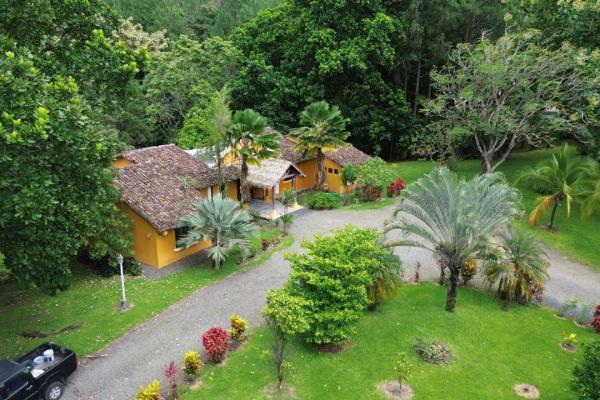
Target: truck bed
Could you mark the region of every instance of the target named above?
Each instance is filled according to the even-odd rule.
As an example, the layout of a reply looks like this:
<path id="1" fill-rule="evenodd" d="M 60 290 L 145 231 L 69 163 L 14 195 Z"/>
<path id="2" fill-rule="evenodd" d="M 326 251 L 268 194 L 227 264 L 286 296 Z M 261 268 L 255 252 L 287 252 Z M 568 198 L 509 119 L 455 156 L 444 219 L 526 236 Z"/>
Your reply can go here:
<path id="1" fill-rule="evenodd" d="M 17 360 L 18 364 L 29 363 L 33 364 L 34 359 L 39 356 L 43 356 L 44 351 L 51 349 L 54 351 L 54 361 L 47 362 L 35 367 L 34 371 L 39 370 L 35 373 L 32 373 L 36 379 L 38 378 L 48 371 L 60 365 L 66 358 L 74 357 L 74 353 L 70 350 L 52 343 L 44 343 Z"/>

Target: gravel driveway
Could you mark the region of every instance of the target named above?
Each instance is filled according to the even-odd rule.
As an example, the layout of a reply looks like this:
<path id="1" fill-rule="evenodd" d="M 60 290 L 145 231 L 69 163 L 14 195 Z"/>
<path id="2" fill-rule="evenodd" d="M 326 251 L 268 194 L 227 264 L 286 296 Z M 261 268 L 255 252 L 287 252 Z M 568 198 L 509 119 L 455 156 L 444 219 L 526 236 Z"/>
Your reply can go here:
<path id="1" fill-rule="evenodd" d="M 201 350 L 199 338 L 202 332 L 215 325 L 228 326 L 230 314 L 235 313 L 246 318 L 253 327 L 261 324 L 260 311 L 263 305 L 266 290 L 282 286 L 289 273 L 289 265 L 283 258 L 283 252 L 278 252 L 261 265 L 247 271 L 239 273 L 207 287 L 201 288 L 189 297 L 175 304 L 157 316 L 143 323 L 106 347 L 101 353 L 109 356 L 94 360 L 79 368 L 72 378 L 64 396 L 65 400 L 132 400 L 140 385 L 148 384 L 153 378 L 162 378 L 162 366 L 170 360 L 180 361 L 185 351 L 192 349 Z M 547 287 L 545 297 L 547 304 L 554 306 L 574 295 L 588 302 L 600 302 L 600 275 L 586 267 L 569 261 L 558 252 L 550 250 L 551 266 L 549 270 L 552 280 Z M 333 228 L 352 223 L 360 226 L 380 228 L 392 210 L 388 208 L 383 210 L 363 211 L 318 211 L 302 210 L 297 213 L 291 231 L 296 240 L 290 251 L 299 250 L 301 241 L 310 238 L 316 233 L 327 233 Z M 414 277 L 414 265 L 418 260 L 423 266 L 421 272 L 422 279 L 436 279 L 437 272 L 430 255 L 423 250 L 412 248 L 397 250 L 404 263 L 408 279 Z"/>

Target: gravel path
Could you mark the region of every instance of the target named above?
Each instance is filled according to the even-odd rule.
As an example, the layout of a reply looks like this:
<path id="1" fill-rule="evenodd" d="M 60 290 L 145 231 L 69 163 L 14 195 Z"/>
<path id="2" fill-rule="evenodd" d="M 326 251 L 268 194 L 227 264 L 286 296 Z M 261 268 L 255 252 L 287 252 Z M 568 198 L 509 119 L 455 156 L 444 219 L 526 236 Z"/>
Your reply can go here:
<path id="1" fill-rule="evenodd" d="M 200 289 L 189 297 L 175 304 L 157 316 L 143 323 L 106 347 L 101 353 L 109 356 L 94 360 L 79 368 L 71 379 L 64 396 L 65 400 L 132 400 L 140 385 L 148 384 L 153 378 L 162 378 L 162 366 L 170 360 L 180 361 L 185 351 L 192 349 L 201 350 L 199 338 L 202 332 L 215 325 L 228 326 L 228 319 L 232 312 L 246 317 L 251 327 L 261 324 L 260 311 L 264 303 L 264 295 L 267 290 L 281 286 L 289 275 L 289 266 L 283 258 L 283 252 L 278 252 L 262 265 L 229 277 L 212 285 Z M 569 261 L 557 252 L 549 250 L 552 265 L 549 271 L 552 279 L 546 290 L 545 301 L 550 305 L 556 305 L 570 297 L 576 296 L 589 302 L 600 302 L 600 275 L 586 267 Z M 297 240 L 290 250 L 298 251 L 302 240 L 309 239 L 316 233 L 327 233 L 333 228 L 352 223 L 360 226 L 380 228 L 391 213 L 391 208 L 381 210 L 365 211 L 316 211 L 302 210 L 296 213 L 295 222 L 290 230 Z M 436 279 L 437 272 L 430 255 L 423 250 L 410 248 L 397 251 L 403 260 L 408 278 L 414 277 L 414 265 L 418 260 L 423 266 L 421 272 L 422 279 Z"/>

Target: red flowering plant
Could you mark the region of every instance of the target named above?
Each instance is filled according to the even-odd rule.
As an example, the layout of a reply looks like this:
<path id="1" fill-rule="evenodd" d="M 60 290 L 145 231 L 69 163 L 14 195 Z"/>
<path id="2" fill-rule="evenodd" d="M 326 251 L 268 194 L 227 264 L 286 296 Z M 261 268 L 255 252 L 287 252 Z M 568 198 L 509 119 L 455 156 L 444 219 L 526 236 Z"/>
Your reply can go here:
<path id="1" fill-rule="evenodd" d="M 269 240 L 265 238 L 261 238 L 261 246 L 263 251 L 265 251 L 269 248 L 270 244 Z"/>
<path id="2" fill-rule="evenodd" d="M 369 202 L 373 201 L 378 200 L 381 198 L 381 191 L 379 188 L 375 187 L 364 187 L 362 190 L 362 200 L 365 202 Z"/>
<path id="3" fill-rule="evenodd" d="M 220 327 L 213 327 L 208 330 L 202 335 L 201 340 L 204 347 L 207 353 L 211 360 L 215 363 L 219 363 L 224 359 L 226 352 L 228 348 L 228 335 L 226 330 Z"/>
<path id="4" fill-rule="evenodd" d="M 596 305 L 592 319 L 591 324 L 594 328 L 596 332 L 600 334 L 600 304 Z"/>
<path id="5" fill-rule="evenodd" d="M 405 183 L 404 182 L 401 178 L 397 178 L 397 179 L 389 183 L 386 188 L 388 197 L 394 197 L 398 196 L 405 187 Z"/>

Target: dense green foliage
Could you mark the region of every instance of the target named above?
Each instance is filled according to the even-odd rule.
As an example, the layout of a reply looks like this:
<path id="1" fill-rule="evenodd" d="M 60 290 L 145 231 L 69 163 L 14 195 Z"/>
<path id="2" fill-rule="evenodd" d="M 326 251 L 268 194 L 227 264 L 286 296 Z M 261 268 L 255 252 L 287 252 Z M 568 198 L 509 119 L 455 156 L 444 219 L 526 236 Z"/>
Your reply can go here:
<path id="1" fill-rule="evenodd" d="M 0 249 L 12 274 L 22 282 L 52 292 L 66 288 L 70 280 L 70 260 L 85 245 L 91 246 L 94 254 L 103 255 L 109 250 L 128 251 L 128 226 L 116 207 L 118 193 L 112 184 L 111 163 L 114 157 L 114 142 L 104 136 L 90 117 L 92 113 L 89 106 L 79 93 L 77 85 L 73 79 L 61 77 L 49 78 L 40 72 L 40 67 L 33 62 L 29 51 L 16 47 L 3 47 L 0 62 L 0 109 L 2 113 L 0 124 L 0 168 L 2 172 L 0 180 Z"/>
<path id="2" fill-rule="evenodd" d="M 583 358 L 579 364 L 573 369 L 573 380 L 571 383 L 571 387 L 576 394 L 579 400 L 596 400 L 600 399 L 600 341 L 597 341 L 584 346 L 583 353 Z"/>
<path id="3" fill-rule="evenodd" d="M 309 196 L 307 203 L 308 207 L 312 209 L 322 210 L 323 209 L 334 209 L 340 207 L 341 203 L 341 198 L 339 194 L 332 192 L 317 192 Z"/>
<path id="4" fill-rule="evenodd" d="M 581 352 L 571 353 L 562 350 L 558 343 L 565 332 L 575 332 L 580 342 L 591 343 L 598 336 L 588 329 L 575 326 L 572 321 L 554 318 L 551 310 L 541 307 L 519 307 L 506 312 L 501 310 L 497 300 L 483 292 L 466 288 L 461 295 L 461 307 L 453 314 L 440 312 L 439 305 L 443 303 L 445 295 L 444 288 L 430 284 L 404 286 L 398 296 L 384 303 L 378 312 L 367 314 L 357 325 L 357 333 L 352 336 L 352 345 L 347 351 L 333 355 L 324 355 L 316 352 L 300 339 L 290 340 L 286 352 L 286 359 L 294 365 L 295 374 L 288 378 L 289 385 L 294 387 L 297 399 L 307 400 L 370 399 L 386 399 L 376 386 L 383 382 L 396 379 L 395 361 L 399 352 L 405 352 L 415 368 L 407 383 L 414 389 L 415 398 L 443 400 L 475 400 L 518 399 L 513 389 L 516 382 L 534 383 L 544 398 L 555 400 L 576 400 L 569 387 L 570 371 L 581 359 Z M 182 398 L 186 400 L 243 398 L 268 399 L 265 387 L 275 381 L 272 364 L 260 360 L 263 353 L 271 349 L 273 338 L 268 328 L 260 328 L 251 334 L 250 340 L 241 350 L 231 354 L 225 367 L 208 367 L 204 372 L 202 386 L 197 390 L 187 391 Z M 450 346 L 455 356 L 450 366 L 429 366 L 420 361 L 414 351 L 415 338 L 425 337 L 442 341 Z M 485 368 L 478 367 L 485 360 Z"/>

